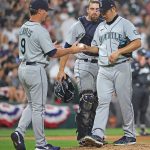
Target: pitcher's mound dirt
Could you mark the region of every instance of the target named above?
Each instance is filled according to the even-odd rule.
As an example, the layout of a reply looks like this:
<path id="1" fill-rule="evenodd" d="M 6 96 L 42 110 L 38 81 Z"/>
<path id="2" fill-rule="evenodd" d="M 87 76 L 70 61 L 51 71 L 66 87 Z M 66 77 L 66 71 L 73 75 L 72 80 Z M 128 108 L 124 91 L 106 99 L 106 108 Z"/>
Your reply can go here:
<path id="1" fill-rule="evenodd" d="M 103 146 L 99 148 L 91 147 L 82 147 L 66 148 L 62 148 L 62 150 L 150 150 L 150 136 L 140 136 L 138 137 L 137 138 L 137 144 L 133 145 L 123 146 L 115 146 L 112 144 L 108 144 Z M 106 136 L 106 141 L 112 142 L 120 138 L 120 136 L 108 136 L 107 138 Z M 61 137 L 61 139 L 67 140 L 68 138 L 68 142 L 70 140 L 76 140 L 76 137 L 72 136 L 68 136 L 70 137 Z"/>
<path id="2" fill-rule="evenodd" d="M 98 148 L 81 147 L 69 148 L 65 148 L 61 150 L 150 150 L 150 145 L 146 144 L 139 144 L 127 146 L 114 146 L 110 144 L 108 145 L 106 145 L 102 147 Z"/>

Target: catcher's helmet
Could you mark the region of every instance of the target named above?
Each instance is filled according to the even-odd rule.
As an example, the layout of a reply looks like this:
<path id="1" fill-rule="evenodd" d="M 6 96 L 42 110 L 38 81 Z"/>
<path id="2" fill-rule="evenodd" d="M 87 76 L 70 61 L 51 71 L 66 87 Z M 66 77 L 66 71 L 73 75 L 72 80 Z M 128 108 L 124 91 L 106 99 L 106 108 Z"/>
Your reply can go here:
<path id="1" fill-rule="evenodd" d="M 67 75 L 66 74 L 66 79 L 62 79 L 64 80 L 62 82 L 58 81 L 55 81 L 54 88 L 54 92 L 56 97 L 60 98 L 63 102 L 67 103 L 73 100 L 74 98 L 75 89 L 73 84 L 72 83 L 72 82 L 69 76 Z"/>

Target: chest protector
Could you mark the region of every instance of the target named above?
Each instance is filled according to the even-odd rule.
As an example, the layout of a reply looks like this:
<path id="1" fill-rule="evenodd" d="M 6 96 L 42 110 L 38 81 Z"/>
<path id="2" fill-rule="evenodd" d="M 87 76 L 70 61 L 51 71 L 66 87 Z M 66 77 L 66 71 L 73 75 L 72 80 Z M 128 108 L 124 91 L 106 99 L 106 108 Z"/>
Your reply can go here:
<path id="1" fill-rule="evenodd" d="M 91 21 L 88 21 L 85 16 L 81 17 L 79 19 L 83 26 L 85 30 L 85 35 L 84 36 L 80 41 L 80 43 L 83 43 L 89 46 L 91 46 L 91 42 L 92 42 L 95 31 L 97 27 L 103 20 L 101 18 L 97 19 L 99 20 L 95 22 Z M 89 52 L 84 52 L 84 54 L 91 56 L 98 56 L 98 54 L 96 54 Z"/>

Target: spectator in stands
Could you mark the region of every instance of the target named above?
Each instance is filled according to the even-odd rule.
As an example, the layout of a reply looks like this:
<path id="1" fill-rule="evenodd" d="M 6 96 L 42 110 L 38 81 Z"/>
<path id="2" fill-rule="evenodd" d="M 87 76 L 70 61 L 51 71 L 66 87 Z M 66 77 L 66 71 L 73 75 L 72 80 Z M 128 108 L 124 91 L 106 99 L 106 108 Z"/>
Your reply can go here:
<path id="1" fill-rule="evenodd" d="M 150 85 L 150 77 L 149 79 L 150 73 L 150 68 L 147 63 L 146 58 L 146 50 L 144 49 L 142 49 L 137 52 L 137 56 L 135 62 L 134 60 L 131 66 L 132 66 L 133 86 L 133 97 L 132 99 L 134 111 L 135 124 L 137 128 L 138 124 L 138 119 L 139 117 L 140 129 L 140 135 L 144 136 L 149 135 L 150 135 L 146 130 L 146 113 L 148 108 L 149 102 L 149 92 L 148 88 Z"/>

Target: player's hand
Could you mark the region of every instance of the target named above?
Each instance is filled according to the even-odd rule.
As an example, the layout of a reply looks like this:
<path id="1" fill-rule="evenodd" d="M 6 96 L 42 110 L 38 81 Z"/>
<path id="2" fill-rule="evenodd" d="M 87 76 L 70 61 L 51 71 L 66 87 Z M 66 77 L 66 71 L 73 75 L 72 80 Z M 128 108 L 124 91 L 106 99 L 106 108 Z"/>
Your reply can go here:
<path id="1" fill-rule="evenodd" d="M 66 79 L 66 75 L 64 71 L 59 71 L 57 75 L 57 76 L 56 80 L 61 81 L 64 79 Z"/>
<path id="2" fill-rule="evenodd" d="M 119 50 L 115 51 L 112 53 L 111 54 L 109 57 L 109 60 L 111 64 L 115 63 L 120 55 L 119 51 L 117 51 Z"/>
<path id="3" fill-rule="evenodd" d="M 76 45 L 81 48 L 82 48 L 82 52 L 87 52 L 87 51 L 89 47 L 90 46 L 85 45 L 87 44 L 80 43 Z"/>
<path id="4" fill-rule="evenodd" d="M 72 46 L 72 48 L 71 46 L 72 52 L 73 54 L 85 51 L 86 47 L 86 45 L 81 43 L 77 43 L 75 42 Z"/>

